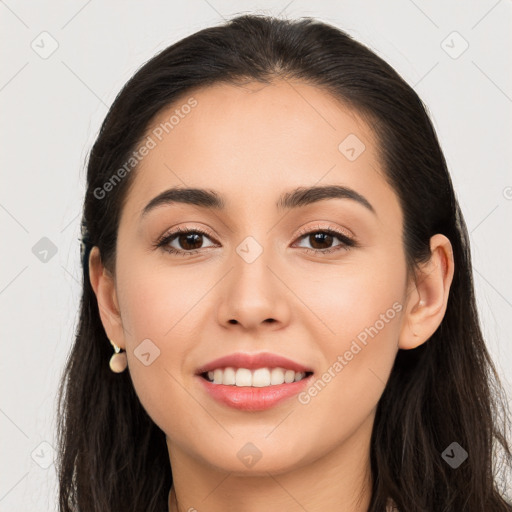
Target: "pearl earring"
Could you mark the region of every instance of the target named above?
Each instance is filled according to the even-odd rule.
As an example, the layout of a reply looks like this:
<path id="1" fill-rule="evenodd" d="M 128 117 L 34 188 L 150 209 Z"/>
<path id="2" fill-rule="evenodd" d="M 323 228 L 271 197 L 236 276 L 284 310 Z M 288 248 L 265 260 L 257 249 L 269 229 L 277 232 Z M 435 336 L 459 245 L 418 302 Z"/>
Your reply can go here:
<path id="1" fill-rule="evenodd" d="M 112 340 L 109 340 L 113 347 L 115 352 L 110 359 L 109 365 L 112 372 L 116 373 L 120 373 L 124 371 L 127 367 L 127 359 L 126 352 L 121 352 L 121 348 L 115 344 Z"/>

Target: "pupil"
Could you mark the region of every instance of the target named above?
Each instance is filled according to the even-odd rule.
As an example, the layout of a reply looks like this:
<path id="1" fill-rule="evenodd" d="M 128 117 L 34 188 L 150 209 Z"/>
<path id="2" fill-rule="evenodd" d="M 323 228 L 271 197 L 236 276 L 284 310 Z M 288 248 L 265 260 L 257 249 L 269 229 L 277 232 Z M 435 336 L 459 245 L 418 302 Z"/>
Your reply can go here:
<path id="1" fill-rule="evenodd" d="M 195 247 L 193 242 L 191 243 L 192 247 L 187 247 L 189 244 L 189 240 L 193 237 L 195 238 L 195 242 L 198 242 L 198 240 L 203 235 L 196 233 L 192 233 L 188 234 L 182 235 L 180 237 L 180 244 L 184 249 L 189 250 L 200 248 L 200 243 L 199 243 L 199 247 Z"/>
<path id="2" fill-rule="evenodd" d="M 325 237 L 327 237 L 327 242 L 332 241 L 333 236 L 327 233 L 317 233 L 313 235 L 314 243 L 310 244 L 315 248 L 318 248 L 314 246 L 318 241 L 322 242 L 322 240 L 320 239 L 324 238 L 324 243 L 326 243 Z"/>

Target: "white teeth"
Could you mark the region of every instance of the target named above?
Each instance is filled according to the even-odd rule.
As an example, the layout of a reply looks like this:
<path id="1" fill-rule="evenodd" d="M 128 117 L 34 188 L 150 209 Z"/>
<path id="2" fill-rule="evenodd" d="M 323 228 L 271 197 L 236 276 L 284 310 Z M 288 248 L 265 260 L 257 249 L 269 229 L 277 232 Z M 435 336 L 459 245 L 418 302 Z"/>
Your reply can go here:
<path id="1" fill-rule="evenodd" d="M 292 370 L 286 370 L 286 371 L 284 374 L 284 379 L 285 383 L 290 383 L 294 381 L 295 376 L 295 372 Z"/>
<path id="2" fill-rule="evenodd" d="M 270 384 L 272 385 L 276 385 L 283 384 L 284 382 L 284 373 L 282 369 L 280 368 L 273 368 L 271 371 L 270 380 Z"/>
<path id="3" fill-rule="evenodd" d="M 241 368 L 236 369 L 232 367 L 227 367 L 223 369 L 217 369 L 207 372 L 208 379 L 215 384 L 234 385 L 241 387 L 265 387 L 273 385 L 279 385 L 285 383 L 290 383 L 302 380 L 305 376 L 305 372 L 297 372 L 278 367 L 274 368 L 265 367 L 252 370 Z"/>
<path id="4" fill-rule="evenodd" d="M 223 378 L 223 373 L 222 369 L 215 369 L 214 371 L 213 382 L 217 384 L 222 384 Z"/>
<path id="5" fill-rule="evenodd" d="M 223 370 L 223 373 L 222 384 L 227 385 L 235 385 L 236 383 L 236 373 L 234 368 L 228 367 Z"/>
<path id="6" fill-rule="evenodd" d="M 251 386 L 252 384 L 252 375 L 250 370 L 243 368 L 239 368 L 236 372 L 236 386 Z"/>
<path id="7" fill-rule="evenodd" d="M 271 382 L 270 374 L 270 370 L 267 368 L 261 368 L 255 370 L 252 375 L 252 387 L 261 387 L 270 386 Z"/>

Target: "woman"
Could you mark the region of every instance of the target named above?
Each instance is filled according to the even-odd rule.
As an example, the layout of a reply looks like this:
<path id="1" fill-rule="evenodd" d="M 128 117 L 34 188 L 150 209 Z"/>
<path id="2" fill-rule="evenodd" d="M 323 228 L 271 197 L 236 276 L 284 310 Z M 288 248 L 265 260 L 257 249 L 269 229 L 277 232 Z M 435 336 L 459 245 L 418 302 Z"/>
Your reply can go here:
<path id="1" fill-rule="evenodd" d="M 115 511 L 337 510 L 344 511 L 509 511 L 496 469 L 493 448 L 500 447 L 500 459 L 509 466 L 511 455 L 504 428 L 498 421 L 507 411 L 499 381 L 482 336 L 474 298 L 468 233 L 437 138 L 421 100 L 389 65 L 337 28 L 309 18 L 293 21 L 246 15 L 189 36 L 168 48 L 144 65 L 124 87 L 109 111 L 90 155 L 83 220 L 83 294 L 78 332 L 64 376 L 60 398 L 60 510 Z"/>

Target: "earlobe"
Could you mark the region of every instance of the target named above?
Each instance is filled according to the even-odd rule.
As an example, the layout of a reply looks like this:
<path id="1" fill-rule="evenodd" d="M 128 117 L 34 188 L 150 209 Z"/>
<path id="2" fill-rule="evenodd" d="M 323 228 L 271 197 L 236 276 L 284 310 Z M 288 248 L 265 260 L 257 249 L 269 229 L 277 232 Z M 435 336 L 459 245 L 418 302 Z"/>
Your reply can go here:
<path id="1" fill-rule="evenodd" d="M 108 338 L 114 340 L 119 347 L 125 349 L 125 344 L 124 335 L 115 285 L 115 279 L 102 263 L 99 248 L 95 245 L 91 251 L 89 257 L 89 276 L 91 284 L 96 296 L 99 311 L 102 323 L 106 334 Z"/>
<path id="2" fill-rule="evenodd" d="M 443 320 L 447 307 L 450 288 L 453 279 L 454 269 L 454 263 L 452 247 L 448 238 L 440 234 L 436 234 L 431 238 L 430 243 L 431 256 L 428 262 L 421 265 L 416 275 L 416 280 L 405 301 L 407 305 L 404 317 L 398 347 L 405 350 L 415 348 L 424 343 L 433 335 Z"/>

